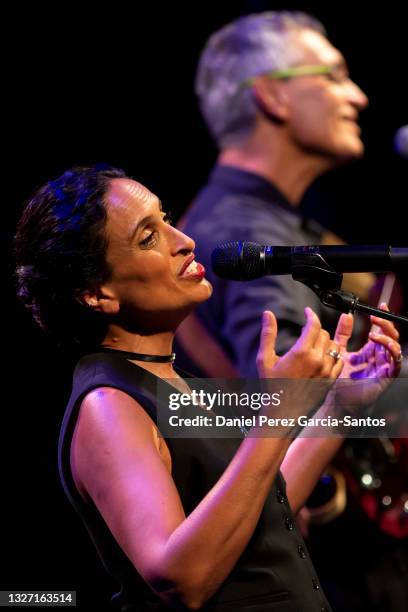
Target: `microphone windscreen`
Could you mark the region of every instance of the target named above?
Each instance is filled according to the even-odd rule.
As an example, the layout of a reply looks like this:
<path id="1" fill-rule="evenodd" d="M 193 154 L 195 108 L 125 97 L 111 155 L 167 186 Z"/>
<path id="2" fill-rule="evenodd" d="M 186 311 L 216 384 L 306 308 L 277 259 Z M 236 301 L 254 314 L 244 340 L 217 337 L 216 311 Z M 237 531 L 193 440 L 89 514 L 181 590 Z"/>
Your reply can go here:
<path id="1" fill-rule="evenodd" d="M 212 253 L 211 260 L 213 270 L 216 275 L 222 278 L 233 280 L 252 280 L 257 278 L 262 275 L 264 267 L 261 254 L 265 248 L 261 245 L 250 242 L 241 242 L 229 242 L 223 243 L 217 246 Z"/>
<path id="2" fill-rule="evenodd" d="M 395 135 L 394 140 L 394 147 L 398 154 L 408 159 L 408 124 L 398 129 Z"/>

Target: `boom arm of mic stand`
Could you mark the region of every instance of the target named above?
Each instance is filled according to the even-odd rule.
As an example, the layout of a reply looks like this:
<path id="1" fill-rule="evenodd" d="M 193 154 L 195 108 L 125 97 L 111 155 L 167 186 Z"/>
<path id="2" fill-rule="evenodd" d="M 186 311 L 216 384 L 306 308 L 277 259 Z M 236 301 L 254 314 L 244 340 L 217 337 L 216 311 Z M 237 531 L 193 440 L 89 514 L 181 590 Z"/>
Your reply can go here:
<path id="1" fill-rule="evenodd" d="M 332 268 L 319 253 L 309 254 L 296 254 L 291 256 L 292 261 L 291 268 L 292 278 L 297 281 L 309 287 L 319 298 L 322 303 L 326 306 L 345 313 L 353 313 L 357 311 L 374 315 L 378 317 L 400 323 L 408 324 L 408 318 L 394 313 L 375 308 L 359 302 L 359 297 L 350 292 L 345 292 L 341 290 L 343 275 Z"/>
<path id="2" fill-rule="evenodd" d="M 346 292 L 339 290 L 329 291 L 331 290 L 319 290 L 313 289 L 323 304 L 338 311 L 348 313 L 360 312 L 377 316 L 377 317 L 396 322 L 408 324 L 408 318 L 394 313 L 369 306 L 359 302 L 359 298 L 355 294 Z"/>

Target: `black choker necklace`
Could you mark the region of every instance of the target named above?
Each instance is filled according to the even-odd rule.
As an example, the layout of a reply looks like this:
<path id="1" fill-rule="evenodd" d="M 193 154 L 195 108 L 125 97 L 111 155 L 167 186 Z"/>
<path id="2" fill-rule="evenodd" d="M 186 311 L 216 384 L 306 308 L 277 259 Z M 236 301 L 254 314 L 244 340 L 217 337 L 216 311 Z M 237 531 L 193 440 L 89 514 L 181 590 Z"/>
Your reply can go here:
<path id="1" fill-rule="evenodd" d="M 103 353 L 104 352 L 121 355 L 123 357 L 131 360 L 135 360 L 148 362 L 152 362 L 167 363 L 165 362 L 173 363 L 176 357 L 175 353 L 168 355 L 159 355 L 143 354 L 120 350 L 110 348 L 102 346 L 100 349 Z"/>

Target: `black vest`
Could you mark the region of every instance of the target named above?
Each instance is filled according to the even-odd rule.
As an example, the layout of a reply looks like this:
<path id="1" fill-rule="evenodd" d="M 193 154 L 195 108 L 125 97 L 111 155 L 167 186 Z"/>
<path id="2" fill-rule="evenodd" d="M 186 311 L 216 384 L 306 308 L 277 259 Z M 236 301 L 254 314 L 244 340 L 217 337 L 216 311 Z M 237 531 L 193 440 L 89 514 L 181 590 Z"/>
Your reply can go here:
<path id="1" fill-rule="evenodd" d="M 318 612 L 329 611 L 330 607 L 319 584 L 305 544 L 297 529 L 285 492 L 284 478 L 279 473 L 268 495 L 254 533 L 235 566 L 216 593 L 202 609 L 211 612 Z M 70 467 L 70 450 L 72 437 L 82 399 L 93 389 L 103 386 L 113 387 L 124 391 L 136 400 L 156 423 L 156 394 L 157 376 L 119 356 L 101 353 L 85 356 L 78 364 L 74 374 L 73 389 L 62 424 L 59 443 L 59 472 L 66 494 L 83 521 L 108 572 L 118 580 L 122 590 L 112 598 L 113 604 L 123 611 L 173 611 L 149 588 L 117 544 L 95 506 L 84 501 L 76 489 Z M 187 517 L 222 475 L 243 439 L 195 438 L 166 438 L 172 460 L 172 475 Z"/>

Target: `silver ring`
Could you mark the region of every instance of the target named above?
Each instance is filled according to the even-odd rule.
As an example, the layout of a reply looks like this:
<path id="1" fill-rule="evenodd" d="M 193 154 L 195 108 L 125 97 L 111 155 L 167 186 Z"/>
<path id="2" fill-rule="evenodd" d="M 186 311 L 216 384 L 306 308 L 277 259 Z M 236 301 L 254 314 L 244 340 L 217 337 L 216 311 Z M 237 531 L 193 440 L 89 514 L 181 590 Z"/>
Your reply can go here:
<path id="1" fill-rule="evenodd" d="M 403 356 L 402 352 L 401 351 L 395 360 L 396 363 L 400 363 L 402 362 L 404 357 Z"/>
<path id="2" fill-rule="evenodd" d="M 336 361 L 340 359 L 341 359 L 341 354 L 337 351 L 333 349 L 327 351 L 327 354 L 334 358 Z"/>

